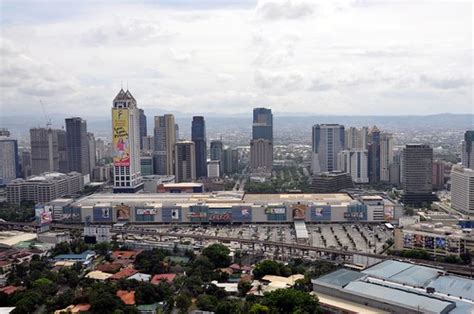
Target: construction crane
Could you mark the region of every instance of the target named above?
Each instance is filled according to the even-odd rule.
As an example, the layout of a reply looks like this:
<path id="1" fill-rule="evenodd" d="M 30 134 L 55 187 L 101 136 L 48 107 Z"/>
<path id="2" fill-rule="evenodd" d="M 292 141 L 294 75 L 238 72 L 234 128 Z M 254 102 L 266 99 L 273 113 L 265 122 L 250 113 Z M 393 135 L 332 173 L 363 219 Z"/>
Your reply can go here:
<path id="1" fill-rule="evenodd" d="M 42 101 L 43 100 L 39 100 L 40 103 L 42 108 L 43 112 L 46 122 L 46 127 L 49 128 L 50 128 L 52 124 L 51 122 L 51 118 L 49 118 L 46 112 L 45 107 Z"/>

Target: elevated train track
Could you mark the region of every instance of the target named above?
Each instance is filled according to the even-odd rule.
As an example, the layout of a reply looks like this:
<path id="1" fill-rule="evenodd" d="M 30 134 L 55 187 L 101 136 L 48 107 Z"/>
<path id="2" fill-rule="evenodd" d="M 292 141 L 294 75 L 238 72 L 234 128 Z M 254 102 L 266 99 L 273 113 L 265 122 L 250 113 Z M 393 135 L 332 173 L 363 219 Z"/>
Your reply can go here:
<path id="1" fill-rule="evenodd" d="M 174 237 L 180 239 L 185 239 L 206 240 L 224 242 L 234 242 L 243 244 L 258 245 L 265 247 L 276 247 L 283 250 L 287 250 L 290 254 L 294 251 L 313 252 L 332 254 L 336 256 L 343 256 L 344 258 L 356 255 L 383 260 L 390 259 L 394 259 L 412 262 L 432 267 L 440 268 L 452 273 L 473 277 L 474 273 L 473 265 L 459 265 L 427 260 L 397 258 L 397 257 L 358 251 L 342 250 L 320 247 L 312 246 L 304 244 L 250 239 L 194 234 L 182 234 L 170 232 L 161 232 L 136 229 L 132 230 L 128 229 L 118 229 L 112 228 L 111 232 L 118 234 L 130 234 L 143 236 L 143 235 L 159 237 Z M 84 224 L 74 224 L 52 223 L 51 227 L 54 229 L 71 230 L 83 230 Z M 19 228 L 27 227 L 31 228 L 35 228 L 35 223 L 0 222 L 0 227 Z M 151 226 L 147 229 L 153 228 Z"/>

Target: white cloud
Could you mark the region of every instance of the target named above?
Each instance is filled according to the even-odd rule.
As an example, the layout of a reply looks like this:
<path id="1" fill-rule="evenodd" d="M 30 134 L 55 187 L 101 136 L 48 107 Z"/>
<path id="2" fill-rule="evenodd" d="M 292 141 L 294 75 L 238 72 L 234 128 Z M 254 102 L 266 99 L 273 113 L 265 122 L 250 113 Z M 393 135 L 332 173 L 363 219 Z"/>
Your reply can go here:
<path id="1" fill-rule="evenodd" d="M 373 4 L 350 1 L 301 0 L 297 1 L 259 1 L 256 6 L 209 6 L 204 9 L 166 5 L 124 3 L 113 5 L 89 2 L 74 14 L 48 20 L 47 16 L 1 26 L 2 41 L 0 45 L 0 106 L 8 105 L 8 113 L 40 112 L 37 103 L 40 97 L 58 113 L 84 115 L 109 115 L 111 102 L 122 83 L 127 84 L 142 108 L 164 108 L 188 113 L 212 112 L 217 113 L 250 112 L 253 106 L 270 106 L 277 112 L 306 112 L 336 114 L 387 114 L 453 112 L 470 112 L 472 108 L 472 17 L 467 4 L 442 2 L 438 3 L 386 2 Z"/>

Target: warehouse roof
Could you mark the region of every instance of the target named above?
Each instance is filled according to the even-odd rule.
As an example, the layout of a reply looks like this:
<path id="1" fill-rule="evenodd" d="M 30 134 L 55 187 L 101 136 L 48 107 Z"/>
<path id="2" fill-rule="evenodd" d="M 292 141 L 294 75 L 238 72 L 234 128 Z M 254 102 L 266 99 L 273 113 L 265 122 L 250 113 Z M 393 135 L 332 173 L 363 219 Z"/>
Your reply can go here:
<path id="1" fill-rule="evenodd" d="M 390 279 L 391 281 L 422 287 L 427 285 L 432 280 L 438 277 L 443 271 L 433 268 L 396 261 L 388 260 L 373 266 L 361 272 L 376 277 L 386 279 Z"/>
<path id="2" fill-rule="evenodd" d="M 312 194 L 297 194 L 244 194 L 244 203 L 271 203 L 294 202 L 300 201 L 307 202 L 324 202 L 332 204 L 338 204 L 344 202 L 349 202 L 353 200 L 348 194 L 344 193 L 334 193 Z"/>
<path id="3" fill-rule="evenodd" d="M 211 193 L 162 193 L 124 194 L 98 193 L 87 196 L 76 201 L 74 205 L 89 206 L 94 206 L 100 204 L 106 204 L 110 206 L 118 205 L 125 202 L 127 205 L 138 204 L 187 204 L 192 203 L 219 204 L 236 205 L 244 203 L 261 205 L 270 204 L 280 204 L 288 202 L 306 202 L 322 204 L 346 204 L 354 201 L 348 194 L 342 193 L 316 194 L 244 194 L 242 192 L 223 191 Z"/>
<path id="4" fill-rule="evenodd" d="M 358 279 L 365 276 L 364 274 L 356 271 L 345 269 L 340 269 L 333 272 L 313 280 L 311 281 L 314 283 L 321 283 L 332 286 L 343 287 L 349 283 Z"/>
<path id="5" fill-rule="evenodd" d="M 364 295 L 371 298 L 384 300 L 394 304 L 400 304 L 405 306 L 409 306 L 421 312 L 425 312 L 440 313 L 447 312 L 455 307 L 454 302 L 446 301 L 428 296 L 409 292 L 405 290 L 394 289 L 389 287 L 385 287 L 380 285 L 361 281 L 355 281 L 348 284 L 344 289 L 360 294 Z"/>

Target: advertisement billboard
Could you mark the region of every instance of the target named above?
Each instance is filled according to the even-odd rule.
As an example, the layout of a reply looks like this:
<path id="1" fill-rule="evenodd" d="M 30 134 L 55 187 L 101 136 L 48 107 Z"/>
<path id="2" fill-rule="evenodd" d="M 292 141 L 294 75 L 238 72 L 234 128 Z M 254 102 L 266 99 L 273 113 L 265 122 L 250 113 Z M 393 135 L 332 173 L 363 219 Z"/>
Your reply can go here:
<path id="1" fill-rule="evenodd" d="M 252 208 L 249 206 L 234 206 L 232 209 L 232 218 L 234 222 L 251 222 L 252 220 Z"/>
<path id="2" fill-rule="evenodd" d="M 414 237 L 413 245 L 416 247 L 423 247 L 424 241 L 424 236 L 419 234 L 415 234 Z"/>
<path id="3" fill-rule="evenodd" d="M 81 209 L 80 207 L 70 206 L 66 206 L 68 207 L 63 207 L 62 212 L 62 220 L 66 222 L 80 222 L 81 220 Z"/>
<path id="4" fill-rule="evenodd" d="M 128 109 L 113 109 L 112 112 L 113 134 L 113 142 L 114 154 L 113 158 L 114 166 L 130 166 L 130 153 L 129 130 L 129 114 Z"/>
<path id="5" fill-rule="evenodd" d="M 330 221 L 331 219 L 331 206 L 329 205 L 323 205 L 321 206 L 315 206 L 311 208 L 311 220 L 314 221 Z"/>
<path id="6" fill-rule="evenodd" d="M 130 206 L 121 204 L 116 206 L 115 207 L 117 215 L 117 220 L 129 220 L 130 218 Z"/>
<path id="7" fill-rule="evenodd" d="M 139 215 L 156 215 L 157 211 L 155 208 L 139 208 L 137 209 L 136 210 L 136 214 Z"/>
<path id="8" fill-rule="evenodd" d="M 347 206 L 348 211 L 344 213 L 344 218 L 345 218 L 352 221 L 352 220 L 359 221 L 366 221 L 367 219 L 367 206 L 362 204 L 352 204 Z"/>
<path id="9" fill-rule="evenodd" d="M 269 207 L 265 208 L 265 214 L 269 214 L 284 215 L 286 214 L 286 208 L 284 207 Z"/>
<path id="10" fill-rule="evenodd" d="M 189 208 L 189 212 L 188 216 L 190 221 L 193 222 L 208 222 L 208 207 L 206 206 L 201 206 L 197 205 L 195 206 L 190 206 Z"/>
<path id="11" fill-rule="evenodd" d="M 394 206 L 392 205 L 388 205 L 384 206 L 384 220 L 387 221 L 392 221 L 394 218 Z"/>
<path id="12" fill-rule="evenodd" d="M 171 206 L 170 207 L 166 207 L 162 208 L 162 218 L 163 222 L 177 222 L 181 221 L 182 217 L 181 211 L 182 211 L 181 207 L 177 207 Z"/>
<path id="13" fill-rule="evenodd" d="M 96 222 L 111 222 L 112 220 L 112 209 L 108 207 L 94 207 L 93 210 L 93 220 Z"/>
<path id="14" fill-rule="evenodd" d="M 308 208 L 308 206 L 304 204 L 294 204 L 291 206 L 292 210 L 293 219 L 298 220 L 304 220 L 306 216 L 306 212 Z"/>
<path id="15" fill-rule="evenodd" d="M 445 250 L 446 248 L 446 239 L 441 237 L 436 237 L 436 248 L 439 249 Z"/>
<path id="16" fill-rule="evenodd" d="M 40 225 L 44 225 L 49 224 L 52 222 L 52 206 L 46 205 L 36 205 L 35 208 L 35 214 L 36 220 Z"/>
<path id="17" fill-rule="evenodd" d="M 212 222 L 222 223 L 223 222 L 231 222 L 232 220 L 232 208 L 209 208 L 208 214 L 209 216 L 209 221 Z"/>
<path id="18" fill-rule="evenodd" d="M 413 244 L 413 235 L 411 234 L 404 234 L 403 243 L 404 243 L 404 247 L 411 248 Z"/>

